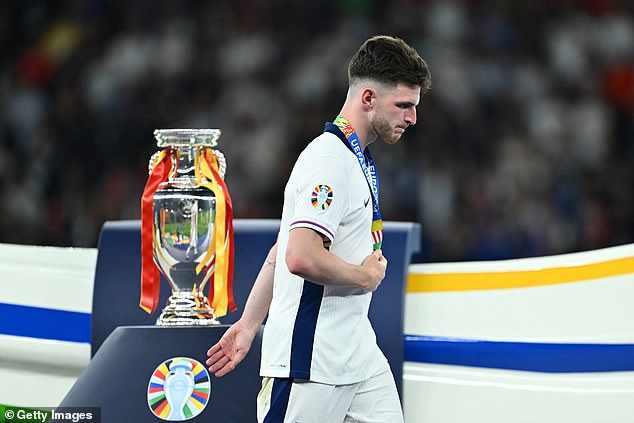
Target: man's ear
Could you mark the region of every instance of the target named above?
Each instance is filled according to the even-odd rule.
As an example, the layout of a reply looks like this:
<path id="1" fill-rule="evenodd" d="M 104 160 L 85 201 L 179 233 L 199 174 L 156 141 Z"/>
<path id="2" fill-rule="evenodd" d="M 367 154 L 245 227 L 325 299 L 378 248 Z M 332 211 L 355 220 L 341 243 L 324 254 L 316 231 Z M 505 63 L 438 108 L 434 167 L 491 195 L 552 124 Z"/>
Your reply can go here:
<path id="1" fill-rule="evenodd" d="M 361 99 L 362 105 L 364 110 L 368 111 L 372 109 L 374 106 L 376 99 L 376 91 L 370 88 L 365 88 L 361 93 Z"/>

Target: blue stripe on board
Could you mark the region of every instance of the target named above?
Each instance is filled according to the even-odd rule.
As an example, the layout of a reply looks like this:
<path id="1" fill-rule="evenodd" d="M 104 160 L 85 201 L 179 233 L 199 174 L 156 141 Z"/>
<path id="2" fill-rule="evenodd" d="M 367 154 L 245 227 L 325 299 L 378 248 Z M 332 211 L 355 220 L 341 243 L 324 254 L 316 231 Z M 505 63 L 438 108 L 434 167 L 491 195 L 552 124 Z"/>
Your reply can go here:
<path id="1" fill-rule="evenodd" d="M 634 371 L 634 344 L 587 344 L 553 343 L 501 342 L 438 337 L 405 335 L 404 340 L 404 361 L 477 367 L 555 373 Z"/>
<path id="2" fill-rule="evenodd" d="M 90 343 L 90 335 L 91 315 L 87 313 L 75 312 L 19 305 L 0 303 L 0 334 L 27 337 L 55 340 L 86 343 Z"/>
<path id="3" fill-rule="evenodd" d="M 310 370 L 312 359 L 313 348 L 315 331 L 320 308 L 323 295 L 324 287 L 308 281 L 304 281 L 302 293 L 293 331 L 290 362 L 290 377 L 308 380 L 310 379 Z"/>
<path id="4" fill-rule="evenodd" d="M 634 371 L 634 344 L 581 344 L 557 343 L 500 342 L 453 338 L 404 335 L 404 361 L 466 366 L 555 373 L 582 372 Z M 90 314 L 85 313 L 0 303 L 0 334 L 75 342 L 90 343 Z M 307 379 L 309 376 L 314 333 L 324 287 L 306 281 L 300 304 L 302 310 L 295 323 L 291 360 L 292 377 Z"/>

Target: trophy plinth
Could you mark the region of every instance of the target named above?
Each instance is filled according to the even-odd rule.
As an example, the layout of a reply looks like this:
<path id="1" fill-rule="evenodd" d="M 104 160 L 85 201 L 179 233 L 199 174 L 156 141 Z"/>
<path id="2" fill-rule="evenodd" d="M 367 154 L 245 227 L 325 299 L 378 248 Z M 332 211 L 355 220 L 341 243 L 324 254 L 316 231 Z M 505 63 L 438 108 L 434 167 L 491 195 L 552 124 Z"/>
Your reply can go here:
<path id="1" fill-rule="evenodd" d="M 214 283 L 226 283 L 227 273 L 227 258 L 218 259 L 218 247 L 225 248 L 227 239 L 225 229 L 232 228 L 230 210 L 226 210 L 228 194 L 222 180 L 226 167 L 224 156 L 214 148 L 222 131 L 216 129 L 171 129 L 154 131 L 154 135 L 161 150 L 150 159 L 150 179 L 156 165 L 163 165 L 162 173 L 169 176 L 157 184 L 152 199 L 152 243 L 153 261 L 170 285 L 172 292 L 156 323 L 161 326 L 203 326 L 219 324 L 216 313 L 203 291 L 210 280 Z M 224 271 L 220 278 L 216 277 L 217 260 Z M 218 223 L 217 209 L 220 205 L 222 223 Z M 225 189 L 218 187 L 220 182 Z"/>

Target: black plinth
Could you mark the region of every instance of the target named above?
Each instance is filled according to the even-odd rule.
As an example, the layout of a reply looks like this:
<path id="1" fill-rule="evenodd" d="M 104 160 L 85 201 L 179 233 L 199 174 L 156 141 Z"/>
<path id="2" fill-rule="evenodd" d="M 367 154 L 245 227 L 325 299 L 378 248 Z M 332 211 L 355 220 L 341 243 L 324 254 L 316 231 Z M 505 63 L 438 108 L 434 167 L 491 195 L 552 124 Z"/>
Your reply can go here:
<path id="1" fill-rule="evenodd" d="M 176 357 L 188 357 L 205 364 L 207 349 L 220 339 L 230 325 L 221 325 L 213 327 L 188 327 L 124 326 L 118 327 L 107 338 L 61 403 L 59 407 L 100 407 L 102 422 L 158 422 L 163 421 L 152 413 L 148 404 L 147 395 L 149 381 L 156 368 L 166 360 Z M 210 374 L 211 389 L 208 402 L 203 412 L 187 421 L 214 422 L 256 422 L 256 398 L 261 386 L 259 370 L 261 331 L 255 339 L 250 352 L 241 364 L 232 372 L 219 379 Z"/>

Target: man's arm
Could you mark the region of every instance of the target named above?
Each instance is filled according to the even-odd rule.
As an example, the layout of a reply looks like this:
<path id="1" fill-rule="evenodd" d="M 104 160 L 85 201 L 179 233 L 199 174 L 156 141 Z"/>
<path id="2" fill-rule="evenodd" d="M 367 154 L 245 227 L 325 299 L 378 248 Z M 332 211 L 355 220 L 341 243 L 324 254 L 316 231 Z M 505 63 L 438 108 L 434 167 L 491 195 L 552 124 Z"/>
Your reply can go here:
<path id="1" fill-rule="evenodd" d="M 285 257 L 287 266 L 290 272 L 310 281 L 322 285 L 333 285 L 359 287 L 366 291 L 375 291 L 385 276 L 387 260 L 378 250 L 366 257 L 360 265 L 353 265 L 342 260 L 324 247 L 322 235 L 312 229 L 299 227 L 292 229 L 289 234 L 288 244 Z"/>
<path id="2" fill-rule="evenodd" d="M 218 377 L 222 376 L 234 369 L 236 365 L 240 363 L 246 355 L 258 330 L 263 322 L 268 312 L 272 298 L 274 271 L 277 249 L 277 242 L 271 249 L 255 281 L 250 293 L 241 318 L 228 329 L 219 341 L 208 350 L 207 354 L 209 358 L 206 363 L 210 371 Z"/>

